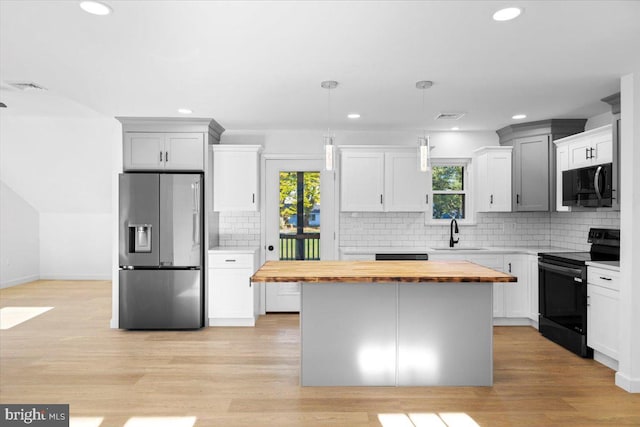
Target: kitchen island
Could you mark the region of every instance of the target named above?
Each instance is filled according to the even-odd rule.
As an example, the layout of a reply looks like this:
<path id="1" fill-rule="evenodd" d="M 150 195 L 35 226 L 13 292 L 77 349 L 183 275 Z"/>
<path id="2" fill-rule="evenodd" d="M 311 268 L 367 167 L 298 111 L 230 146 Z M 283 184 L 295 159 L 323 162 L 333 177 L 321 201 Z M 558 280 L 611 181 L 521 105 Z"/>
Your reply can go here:
<path id="1" fill-rule="evenodd" d="M 300 381 L 303 386 L 488 386 L 493 384 L 492 319 L 492 282 L 516 282 L 513 276 L 465 261 L 268 261 L 250 278 L 254 282 L 301 282 L 301 360 Z"/>

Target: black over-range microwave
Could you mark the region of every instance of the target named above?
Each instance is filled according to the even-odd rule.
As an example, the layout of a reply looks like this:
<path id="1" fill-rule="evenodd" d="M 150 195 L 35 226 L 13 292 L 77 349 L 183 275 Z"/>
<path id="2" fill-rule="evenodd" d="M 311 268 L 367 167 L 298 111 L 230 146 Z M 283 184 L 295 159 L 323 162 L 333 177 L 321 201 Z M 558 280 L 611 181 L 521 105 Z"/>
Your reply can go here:
<path id="1" fill-rule="evenodd" d="M 612 163 L 607 163 L 578 169 L 568 170 L 562 172 L 563 205 L 575 207 L 611 207 L 613 198 L 613 182 Z"/>

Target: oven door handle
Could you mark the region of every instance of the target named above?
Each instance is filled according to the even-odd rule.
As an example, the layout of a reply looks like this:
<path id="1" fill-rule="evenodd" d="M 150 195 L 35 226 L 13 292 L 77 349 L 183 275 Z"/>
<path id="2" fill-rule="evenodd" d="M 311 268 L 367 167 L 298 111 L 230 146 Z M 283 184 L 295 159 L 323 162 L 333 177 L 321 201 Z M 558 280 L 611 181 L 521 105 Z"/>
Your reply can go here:
<path id="1" fill-rule="evenodd" d="M 547 270 L 552 271 L 565 275 L 574 277 L 574 279 L 579 278 L 582 282 L 582 270 L 573 268 L 565 267 L 547 263 L 540 260 L 538 263 L 540 267 Z"/>

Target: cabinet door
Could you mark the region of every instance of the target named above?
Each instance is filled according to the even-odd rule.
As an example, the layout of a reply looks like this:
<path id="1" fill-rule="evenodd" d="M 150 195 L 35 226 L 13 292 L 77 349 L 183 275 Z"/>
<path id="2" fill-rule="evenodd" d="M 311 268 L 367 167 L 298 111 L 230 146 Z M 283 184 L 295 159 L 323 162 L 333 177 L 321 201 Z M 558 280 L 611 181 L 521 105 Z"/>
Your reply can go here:
<path id="1" fill-rule="evenodd" d="M 341 211 L 371 211 L 378 212 L 383 211 L 384 203 L 384 153 L 380 152 L 371 152 L 343 151 L 341 154 L 341 163 L 340 167 L 341 179 L 341 186 L 340 190 L 341 194 Z"/>
<path id="2" fill-rule="evenodd" d="M 529 306 L 528 267 L 525 261 L 525 255 L 515 254 L 513 255 L 505 255 L 504 260 L 504 269 L 503 271 L 517 277 L 518 281 L 513 283 L 504 283 L 504 301 L 505 317 L 518 318 L 529 318 Z"/>
<path id="3" fill-rule="evenodd" d="M 491 208 L 491 194 L 489 174 L 488 163 L 488 153 L 485 153 L 478 155 L 473 159 L 474 177 L 475 179 L 474 184 L 475 200 L 476 210 L 479 212 L 488 212 Z"/>
<path id="4" fill-rule="evenodd" d="M 539 297 L 538 292 L 539 286 L 538 255 L 528 255 L 528 262 L 529 274 L 528 278 L 529 288 L 529 318 L 537 323 L 539 320 Z"/>
<path id="5" fill-rule="evenodd" d="M 487 166 L 487 188 L 489 192 L 489 203 L 490 211 L 497 212 L 511 212 L 511 182 L 512 176 L 511 165 L 512 161 L 511 156 L 511 151 L 503 151 L 501 152 L 492 152 L 488 153 Z"/>
<path id="6" fill-rule="evenodd" d="M 254 151 L 218 151 L 214 150 L 214 169 L 213 173 L 214 187 L 214 211 L 258 211 L 258 153 Z"/>
<path id="7" fill-rule="evenodd" d="M 618 359 L 619 305 L 619 292 L 598 286 L 588 284 L 587 289 L 588 294 L 587 319 L 587 345 L 600 352 L 616 360 Z"/>
<path id="8" fill-rule="evenodd" d="M 569 144 L 569 160 L 568 169 L 575 169 L 590 166 L 593 162 L 590 149 L 593 148 L 591 142 L 591 138 L 587 137 L 580 137 Z"/>
<path id="9" fill-rule="evenodd" d="M 609 163 L 613 161 L 613 145 L 612 140 L 613 136 L 611 130 L 608 126 L 603 132 L 599 132 L 593 135 L 591 139 L 591 147 L 594 149 L 592 162 L 595 164 Z"/>
<path id="10" fill-rule="evenodd" d="M 204 171 L 204 135 L 201 133 L 167 133 L 165 137 L 164 151 L 165 169 L 170 170 L 189 170 Z"/>
<path id="11" fill-rule="evenodd" d="M 125 171 L 134 170 L 158 170 L 164 168 L 164 133 L 135 133 L 126 133 L 124 139 L 123 166 Z"/>
<path id="12" fill-rule="evenodd" d="M 417 149 L 416 152 L 393 152 L 385 153 L 385 180 L 384 195 L 387 199 L 383 202 L 385 211 L 413 212 L 422 212 L 426 211 L 428 200 L 428 182 L 431 174 L 420 171 L 418 167 Z"/>
<path id="13" fill-rule="evenodd" d="M 549 136 L 545 135 L 532 137 L 522 138 L 516 140 L 514 153 L 514 182 L 513 201 L 514 211 L 549 211 Z"/>
<path id="14" fill-rule="evenodd" d="M 248 278 L 251 274 L 251 270 L 228 268 L 214 268 L 209 270 L 209 280 L 210 284 L 209 289 L 208 309 L 210 318 L 225 318 L 230 319 L 253 318 L 254 304 L 254 300 L 253 296 L 254 292 L 253 286 L 249 286 Z"/>
<path id="15" fill-rule="evenodd" d="M 555 185 L 556 191 L 556 211 L 570 211 L 570 206 L 563 206 L 562 183 L 562 172 L 569 169 L 569 146 L 566 144 L 561 145 L 557 146 L 556 151 L 556 181 Z"/>

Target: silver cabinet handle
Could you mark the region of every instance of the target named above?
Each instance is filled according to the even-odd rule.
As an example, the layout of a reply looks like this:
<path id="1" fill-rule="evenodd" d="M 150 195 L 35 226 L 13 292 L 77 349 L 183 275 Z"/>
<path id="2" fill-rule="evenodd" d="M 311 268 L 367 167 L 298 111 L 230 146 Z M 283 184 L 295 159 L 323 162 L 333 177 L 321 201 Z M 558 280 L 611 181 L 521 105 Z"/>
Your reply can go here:
<path id="1" fill-rule="evenodd" d="M 252 203 L 255 203 L 255 193 L 252 193 Z"/>
<path id="2" fill-rule="evenodd" d="M 511 273 L 512 271 L 512 265 L 510 261 L 508 264 L 508 272 Z"/>
<path id="3" fill-rule="evenodd" d="M 383 204 L 383 196 L 384 195 L 380 194 L 380 204 Z"/>
<path id="4" fill-rule="evenodd" d="M 425 203 L 428 204 L 429 204 L 429 196 L 427 193 L 425 196 Z"/>
<path id="5" fill-rule="evenodd" d="M 236 262 L 236 260 L 234 259 L 225 259 L 225 262 Z"/>
<path id="6" fill-rule="evenodd" d="M 159 157 L 160 162 L 163 162 L 163 154 L 161 150 L 160 153 L 160 159 Z"/>
<path id="7" fill-rule="evenodd" d="M 589 148 L 585 148 L 585 159 L 589 159 L 590 158 L 589 155 Z"/>
<path id="8" fill-rule="evenodd" d="M 493 204 L 493 195 L 490 195 L 490 204 Z"/>
<path id="9" fill-rule="evenodd" d="M 169 160 L 168 151 L 165 151 L 165 162 L 168 162 Z"/>

